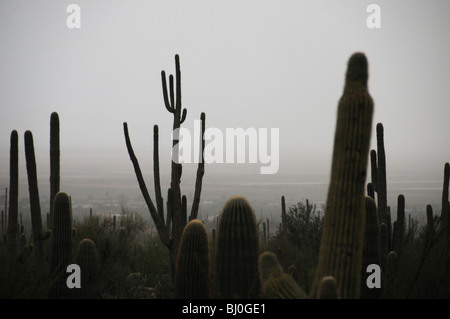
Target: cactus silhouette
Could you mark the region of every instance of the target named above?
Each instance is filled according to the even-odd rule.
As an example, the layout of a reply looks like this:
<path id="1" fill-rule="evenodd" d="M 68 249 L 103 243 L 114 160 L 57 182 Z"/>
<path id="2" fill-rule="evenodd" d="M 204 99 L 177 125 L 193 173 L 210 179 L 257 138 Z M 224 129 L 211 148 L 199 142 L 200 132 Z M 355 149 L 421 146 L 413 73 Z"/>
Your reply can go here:
<path id="1" fill-rule="evenodd" d="M 403 194 L 398 195 L 397 218 L 398 219 L 394 222 L 394 226 L 392 242 L 392 250 L 393 250 L 399 255 L 401 254 L 403 246 L 403 241 L 405 230 L 406 225 L 405 214 L 405 199 Z"/>
<path id="2" fill-rule="evenodd" d="M 52 112 L 50 120 L 50 225 L 52 220 L 53 212 L 53 208 L 54 198 L 60 189 L 60 135 L 59 137 L 60 130 L 60 126 L 59 117 L 57 112 Z"/>
<path id="3" fill-rule="evenodd" d="M 308 297 L 290 274 L 284 272 L 275 254 L 269 251 L 262 252 L 258 259 L 259 272 L 261 285 L 261 297 L 269 299 L 304 299 Z"/>
<path id="4" fill-rule="evenodd" d="M 159 145 L 158 136 L 159 130 L 157 125 L 154 126 L 153 143 L 154 143 L 153 158 L 153 163 L 156 203 L 156 208 L 149 194 L 136 156 L 132 147 L 128 131 L 128 126 L 126 122 L 123 123 L 124 132 L 127 149 L 134 168 L 137 179 L 142 193 L 161 240 L 170 251 L 172 280 L 174 281 L 176 261 L 177 256 L 182 233 L 187 220 L 183 206 L 183 202 L 180 186 L 182 171 L 182 166 L 179 160 L 179 133 L 180 125 L 186 120 L 187 110 L 182 108 L 181 95 L 181 79 L 180 60 L 178 55 L 175 55 L 175 66 L 176 70 L 175 79 L 175 84 L 173 75 L 169 75 L 169 86 L 167 86 L 166 75 L 165 71 L 161 71 L 161 75 L 164 104 L 166 108 L 173 116 L 172 160 L 171 165 L 171 181 L 168 193 L 166 222 L 164 219 L 164 210 L 163 199 L 161 193 L 159 169 Z M 189 220 L 196 219 L 198 214 L 204 169 L 204 153 L 205 143 L 204 139 L 205 123 L 205 113 L 201 113 L 201 135 L 199 160 L 196 178 L 194 196 Z"/>
<path id="5" fill-rule="evenodd" d="M 443 187 L 442 196 L 441 217 L 441 226 L 443 230 L 443 231 L 447 231 L 447 233 L 450 239 L 450 217 L 449 196 L 449 187 L 450 169 L 448 161 L 444 166 L 444 176 Z"/>
<path id="6" fill-rule="evenodd" d="M 210 297 L 210 254 L 208 234 L 205 225 L 199 220 L 195 219 L 187 223 L 183 231 L 177 258 L 175 282 L 175 298 L 186 299 L 206 299 Z"/>
<path id="7" fill-rule="evenodd" d="M 70 199 L 67 193 L 61 191 L 56 194 L 54 201 L 54 211 L 52 229 L 52 237 L 50 263 L 50 274 L 57 276 L 57 280 L 50 290 L 49 297 L 53 299 L 68 298 L 72 295 L 66 284 L 65 272 L 67 265 L 73 260 L 72 247 L 73 234 L 72 223 L 72 212 Z"/>
<path id="8" fill-rule="evenodd" d="M 219 289 L 220 297 L 227 298 L 257 298 L 259 294 L 258 258 L 259 240 L 258 228 L 254 211 L 247 199 L 240 196 L 236 196 L 230 198 L 226 203 L 220 215 L 217 239 L 215 270 L 215 274 Z"/>
<path id="9" fill-rule="evenodd" d="M 317 297 L 320 280 L 325 276 L 334 276 L 342 298 L 359 298 L 361 274 L 363 239 L 365 224 L 365 185 L 372 125 L 373 107 L 373 101 L 367 90 L 368 70 L 368 63 L 364 53 L 355 53 L 349 59 L 343 95 L 339 101 L 332 162 L 330 183 L 326 203 L 323 230 L 317 272 L 313 285 L 312 296 Z"/>
<path id="10" fill-rule="evenodd" d="M 11 131 L 10 144 L 10 173 L 9 196 L 9 209 L 8 218 L 7 241 L 8 252 L 11 256 L 15 256 L 18 251 L 18 238 L 19 234 L 18 215 L 18 186 L 19 182 L 18 153 L 18 134 L 16 130 Z"/>
<path id="11" fill-rule="evenodd" d="M 377 299 L 380 295 L 380 289 L 371 289 L 367 287 L 366 280 L 367 274 L 366 270 L 368 266 L 372 264 L 381 265 L 379 244 L 380 236 L 380 229 L 377 211 L 376 202 L 372 197 L 366 195 L 366 223 L 364 236 L 364 240 L 362 264 L 362 271 L 361 290 L 360 299 Z"/>
<path id="12" fill-rule="evenodd" d="M 74 291 L 74 297 L 78 299 L 93 299 L 98 298 L 98 286 L 99 264 L 99 259 L 95 243 L 91 239 L 85 238 L 80 241 L 77 247 L 77 250 L 74 259 L 74 263 L 80 267 L 81 275 L 81 288 L 76 288 Z"/>
<path id="13" fill-rule="evenodd" d="M 42 231 L 42 220 L 40 202 L 39 194 L 37 173 L 35 155 L 34 147 L 33 136 L 31 131 L 27 130 L 24 135 L 25 151 L 28 181 L 30 208 L 32 227 L 34 247 L 34 253 L 39 260 L 44 258 L 43 244 Z"/>
<path id="14" fill-rule="evenodd" d="M 333 276 L 326 276 L 321 279 L 318 290 L 318 299 L 340 299 L 340 296 L 336 280 Z"/>

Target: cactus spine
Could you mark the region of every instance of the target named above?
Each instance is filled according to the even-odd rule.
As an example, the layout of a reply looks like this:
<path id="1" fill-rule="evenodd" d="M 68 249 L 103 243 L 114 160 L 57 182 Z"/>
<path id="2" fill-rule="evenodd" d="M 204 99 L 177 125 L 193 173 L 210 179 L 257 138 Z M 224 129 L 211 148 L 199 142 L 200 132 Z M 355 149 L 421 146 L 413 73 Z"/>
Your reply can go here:
<path id="1" fill-rule="evenodd" d="M 216 277 L 219 287 L 220 297 L 229 298 L 257 298 L 259 294 L 258 255 L 259 243 L 259 237 L 255 214 L 253 209 L 245 197 L 236 196 L 229 199 L 221 211 L 217 238 L 216 261 Z"/>
<path id="2" fill-rule="evenodd" d="M 72 261 L 72 241 L 73 237 L 72 220 L 72 213 L 70 199 L 67 193 L 59 191 L 56 195 L 54 201 L 54 211 L 52 229 L 52 240 L 50 262 L 50 273 L 58 277 L 57 281 L 50 291 L 49 298 L 66 298 L 70 296 L 70 291 L 66 284 L 65 275 L 66 266 Z"/>
<path id="3" fill-rule="evenodd" d="M 77 288 L 74 292 L 74 296 L 79 299 L 93 299 L 98 298 L 98 290 L 97 281 L 99 269 L 99 260 L 97 251 L 95 243 L 91 239 L 85 238 L 79 242 L 75 256 L 74 261 L 80 268 L 81 272 L 81 288 Z"/>
<path id="4" fill-rule="evenodd" d="M 261 297 L 269 299 L 306 299 L 306 295 L 290 274 L 284 272 L 275 254 L 268 251 L 266 251 L 260 254 L 258 261 L 259 270 L 261 286 Z"/>
<path id="5" fill-rule="evenodd" d="M 205 226 L 200 220 L 194 219 L 189 222 L 184 228 L 181 240 L 177 258 L 175 282 L 175 298 L 184 299 L 206 299 L 210 297 L 210 254 L 208 233 Z"/>
<path id="6" fill-rule="evenodd" d="M 349 59 L 344 90 L 343 94 L 339 102 L 331 171 L 331 177 L 326 204 L 318 267 L 313 287 L 312 296 L 317 298 L 317 292 L 320 281 L 324 276 L 335 276 L 342 298 L 359 298 L 360 289 L 363 237 L 365 225 L 365 184 L 372 124 L 373 106 L 373 101 L 367 90 L 368 70 L 367 59 L 363 53 L 355 53 Z"/>
<path id="7" fill-rule="evenodd" d="M 18 206 L 18 139 L 18 134 L 16 130 L 11 131 L 10 144 L 10 175 L 9 198 L 9 208 L 8 219 L 7 238 L 7 242 L 8 252 L 11 256 L 15 256 L 18 250 Z"/>

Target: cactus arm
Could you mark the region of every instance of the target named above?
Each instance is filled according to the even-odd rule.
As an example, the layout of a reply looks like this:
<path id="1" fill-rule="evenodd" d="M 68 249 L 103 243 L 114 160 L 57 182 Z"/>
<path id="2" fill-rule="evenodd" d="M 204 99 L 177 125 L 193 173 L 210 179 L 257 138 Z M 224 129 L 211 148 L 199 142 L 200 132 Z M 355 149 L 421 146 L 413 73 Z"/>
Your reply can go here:
<path id="1" fill-rule="evenodd" d="M 123 124 L 126 143 L 127 149 L 135 170 L 135 172 L 142 194 L 149 209 L 154 222 L 161 240 L 166 246 L 170 246 L 170 239 L 167 230 L 164 226 L 164 224 L 159 215 L 152 201 L 145 183 L 139 164 L 138 160 L 135 155 L 130 139 L 128 131 L 127 122 L 123 123 Z"/>

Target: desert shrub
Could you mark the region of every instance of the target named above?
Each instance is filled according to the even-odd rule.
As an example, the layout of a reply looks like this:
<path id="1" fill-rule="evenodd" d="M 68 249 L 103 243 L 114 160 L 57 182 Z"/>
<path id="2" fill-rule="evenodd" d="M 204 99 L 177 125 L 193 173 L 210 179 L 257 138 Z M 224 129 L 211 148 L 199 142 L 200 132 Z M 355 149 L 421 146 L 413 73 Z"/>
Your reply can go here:
<path id="1" fill-rule="evenodd" d="M 306 294 L 308 294 L 312 285 L 317 265 L 322 231 L 323 217 L 321 213 L 316 206 L 308 202 L 304 203 L 300 201 L 295 205 L 291 206 L 286 213 L 285 230 L 279 230 L 277 234 L 270 239 L 266 247 L 267 250 L 274 252 L 277 256 L 280 264 L 286 272 L 290 272 L 297 281 Z"/>

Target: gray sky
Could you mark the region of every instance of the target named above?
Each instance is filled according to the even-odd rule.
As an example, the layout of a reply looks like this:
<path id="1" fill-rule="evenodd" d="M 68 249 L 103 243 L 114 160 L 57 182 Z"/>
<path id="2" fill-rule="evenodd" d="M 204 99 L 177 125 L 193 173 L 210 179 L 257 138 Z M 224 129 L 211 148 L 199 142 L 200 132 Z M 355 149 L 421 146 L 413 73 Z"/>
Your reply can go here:
<path id="1" fill-rule="evenodd" d="M 39 170 L 48 170 L 50 112 L 58 111 L 61 123 L 61 174 L 76 174 L 90 168 L 102 168 L 106 175 L 124 171 L 134 175 L 125 145 L 122 124 L 128 122 L 132 143 L 145 171 L 151 169 L 153 124 L 160 125 L 161 161 L 162 169 L 167 169 L 172 118 L 163 105 L 160 72 L 174 73 L 174 54 L 180 54 L 181 62 L 183 104 L 189 111 L 184 127 L 190 128 L 202 111 L 206 113 L 206 126 L 218 128 L 280 128 L 280 174 L 264 177 L 266 181 L 287 174 L 329 174 L 337 105 L 342 92 L 347 60 L 354 51 L 363 51 L 369 59 L 369 90 L 375 102 L 372 143 L 375 147 L 375 124 L 384 123 L 388 171 L 391 176 L 398 174 L 441 176 L 445 162 L 450 160 L 449 136 L 450 52 L 450 1 L 265 1 L 103 1 L 35 1 L 1 0 L 0 6 L 0 160 L 3 164 L 0 180 L 8 181 L 9 137 L 13 129 L 18 130 L 23 174 L 25 170 L 23 152 L 23 135 L 26 129 L 33 131 Z M 247 172 L 258 175 L 261 164 L 247 165 L 216 164 L 207 166 L 207 172 Z M 81 7 L 81 29 L 70 29 L 66 26 L 67 6 L 75 2 Z M 368 29 L 366 6 L 375 2 L 381 7 L 381 29 Z M 186 165 L 187 175 L 196 165 Z"/>

